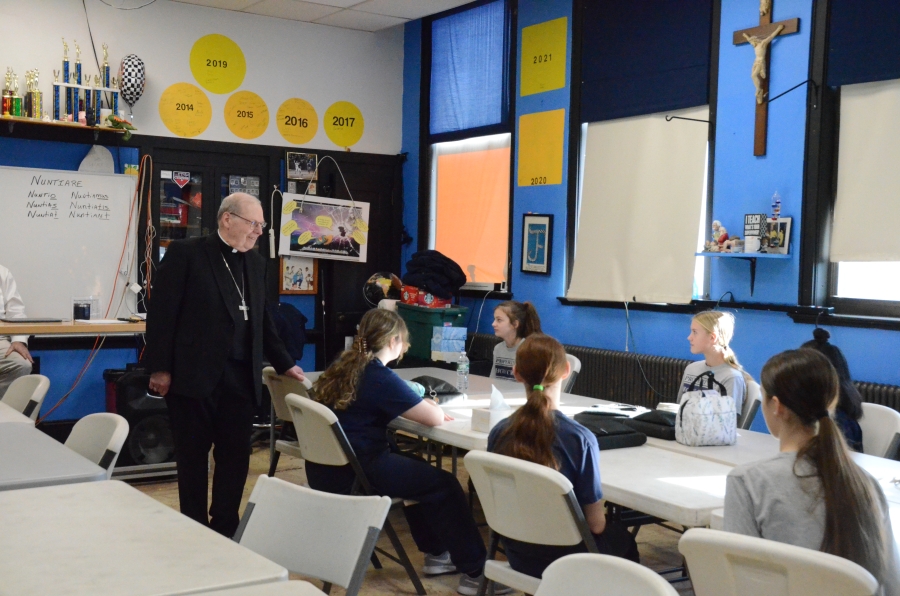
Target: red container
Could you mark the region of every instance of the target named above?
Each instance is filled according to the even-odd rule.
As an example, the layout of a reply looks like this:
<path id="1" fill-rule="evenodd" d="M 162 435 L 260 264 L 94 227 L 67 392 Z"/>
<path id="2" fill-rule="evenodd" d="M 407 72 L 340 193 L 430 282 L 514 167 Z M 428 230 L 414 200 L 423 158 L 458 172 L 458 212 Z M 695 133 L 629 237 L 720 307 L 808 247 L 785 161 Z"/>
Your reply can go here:
<path id="1" fill-rule="evenodd" d="M 444 308 L 451 305 L 451 299 L 441 299 L 430 293 L 420 292 L 417 299 L 417 305 L 433 308 Z"/>
<path id="2" fill-rule="evenodd" d="M 403 285 L 401 292 L 401 302 L 405 304 L 414 305 L 418 303 L 419 289 L 413 286 Z"/>

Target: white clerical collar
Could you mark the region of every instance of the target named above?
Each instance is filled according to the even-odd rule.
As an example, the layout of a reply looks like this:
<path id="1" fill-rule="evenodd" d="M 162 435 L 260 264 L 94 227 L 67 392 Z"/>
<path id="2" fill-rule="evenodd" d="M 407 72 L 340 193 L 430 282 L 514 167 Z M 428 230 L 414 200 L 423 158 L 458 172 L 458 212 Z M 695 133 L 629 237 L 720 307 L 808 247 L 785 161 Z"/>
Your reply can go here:
<path id="1" fill-rule="evenodd" d="M 224 238 L 219 230 L 217 230 L 217 233 L 222 242 L 232 248 L 232 253 L 236 253 L 239 251 L 238 250 L 231 246 Z"/>

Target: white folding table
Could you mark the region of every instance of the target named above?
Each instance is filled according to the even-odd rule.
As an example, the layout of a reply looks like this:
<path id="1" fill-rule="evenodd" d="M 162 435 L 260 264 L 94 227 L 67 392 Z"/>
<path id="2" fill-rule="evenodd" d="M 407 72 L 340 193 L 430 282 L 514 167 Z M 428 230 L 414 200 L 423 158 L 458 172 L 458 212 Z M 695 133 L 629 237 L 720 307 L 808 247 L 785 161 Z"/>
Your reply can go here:
<path id="1" fill-rule="evenodd" d="M 105 481 L 0 492 L 0 593 L 21 596 L 57 594 L 77 595 L 158 596 L 195 593 L 288 580 L 287 570 L 205 527 L 120 481 Z"/>
<path id="2" fill-rule="evenodd" d="M 4 403 L 0 402 L 0 424 L 12 423 L 29 425 L 33 427 L 35 423 L 31 419 Z"/>
<path id="3" fill-rule="evenodd" d="M 55 485 L 106 480 L 107 475 L 106 470 L 83 457 L 31 425 L 10 423 L 0 425 L 0 491 L 5 491 Z"/>
<path id="4" fill-rule="evenodd" d="M 292 581 L 272 583 L 222 590 L 208 591 L 197 593 L 197 595 L 220 596 L 322 596 L 323 592 L 313 584 L 309 582 L 301 580 L 292 580 Z"/>

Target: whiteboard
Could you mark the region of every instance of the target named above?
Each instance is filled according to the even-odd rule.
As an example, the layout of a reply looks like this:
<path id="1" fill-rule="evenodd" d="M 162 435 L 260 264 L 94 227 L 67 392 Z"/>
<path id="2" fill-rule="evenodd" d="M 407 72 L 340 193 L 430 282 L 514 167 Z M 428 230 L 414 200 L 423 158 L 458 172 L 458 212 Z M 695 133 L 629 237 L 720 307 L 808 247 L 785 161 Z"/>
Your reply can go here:
<path id="1" fill-rule="evenodd" d="M 29 317 L 73 318 L 72 298 L 94 297 L 97 308 L 92 309 L 92 318 L 104 318 L 111 295 L 115 293 L 113 305 L 107 317 L 126 316 L 135 310 L 136 295 L 126 289 L 135 278 L 135 225 L 128 231 L 136 179 L 130 176 L 0 166 L 0 264 L 8 268 L 15 279 Z M 123 245 L 127 249 L 120 267 Z M 126 297 L 119 307 L 124 292 Z"/>

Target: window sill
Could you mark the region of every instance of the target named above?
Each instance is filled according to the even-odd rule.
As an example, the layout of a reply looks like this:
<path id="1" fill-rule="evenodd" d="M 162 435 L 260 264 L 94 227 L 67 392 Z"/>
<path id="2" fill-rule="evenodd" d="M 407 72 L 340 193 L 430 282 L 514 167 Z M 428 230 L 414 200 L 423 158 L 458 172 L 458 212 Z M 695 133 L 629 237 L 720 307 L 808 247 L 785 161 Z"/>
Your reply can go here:
<path id="1" fill-rule="evenodd" d="M 824 326 L 847 327 L 900 331 L 900 318 L 834 314 L 824 311 L 819 315 L 804 313 L 787 313 L 794 323 L 819 325 Z"/>

